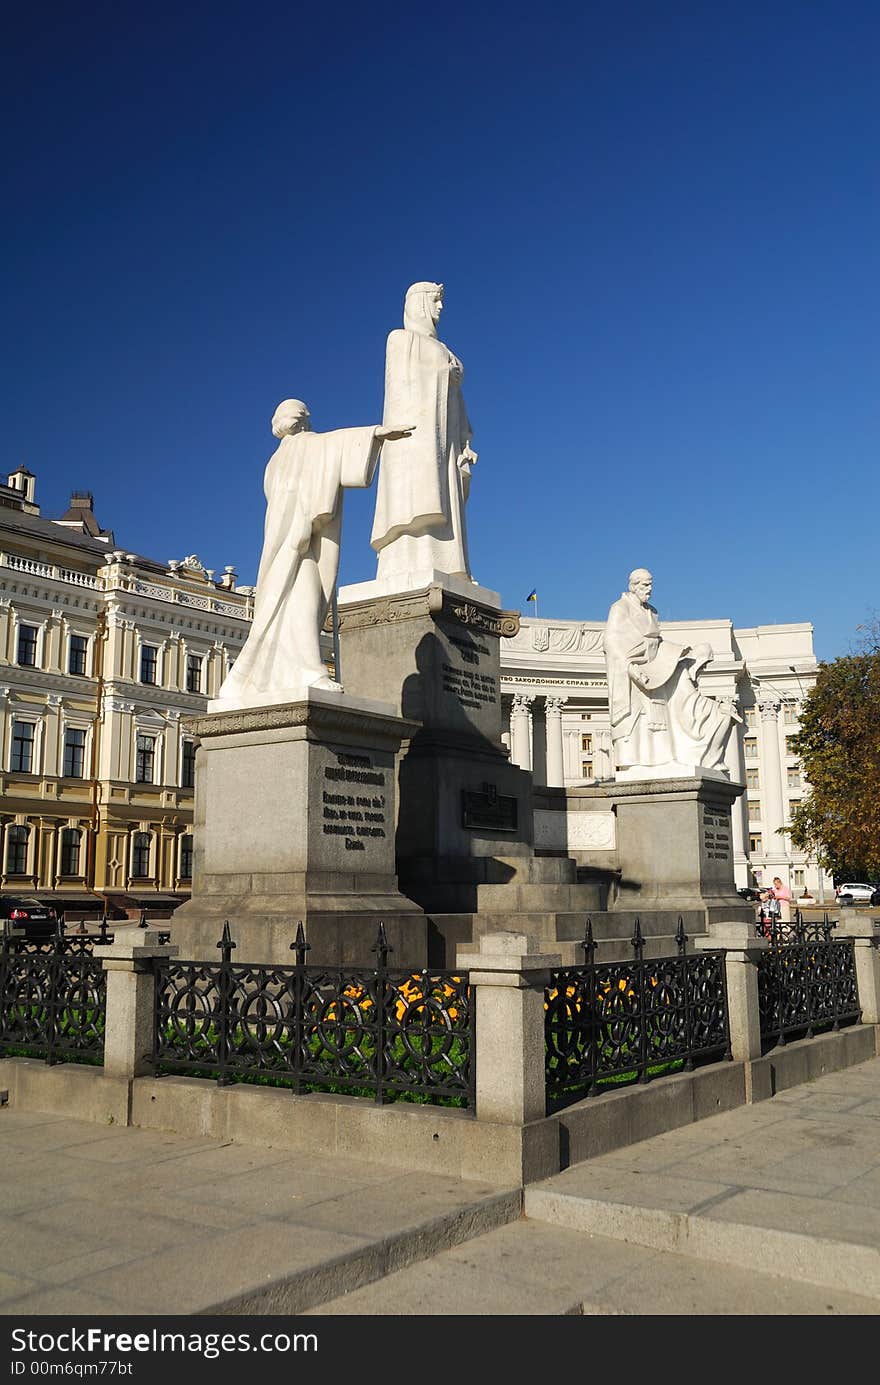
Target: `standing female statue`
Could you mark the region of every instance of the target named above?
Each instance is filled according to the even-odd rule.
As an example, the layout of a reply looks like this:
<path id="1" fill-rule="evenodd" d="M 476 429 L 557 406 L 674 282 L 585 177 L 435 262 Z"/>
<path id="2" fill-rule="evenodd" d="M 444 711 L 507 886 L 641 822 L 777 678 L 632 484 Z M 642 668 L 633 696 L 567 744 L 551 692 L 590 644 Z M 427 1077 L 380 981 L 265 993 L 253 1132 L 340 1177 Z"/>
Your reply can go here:
<path id="1" fill-rule="evenodd" d="M 406 436 L 406 429 L 371 425 L 320 433 L 312 432 L 309 410 L 301 400 L 288 399 L 279 404 L 272 421 L 272 432 L 281 443 L 265 467 L 264 488 L 267 504 L 253 619 L 246 643 L 208 710 L 216 711 L 286 702 L 303 696 L 306 687 L 341 692 L 343 687 L 329 676 L 320 651 L 320 635 L 337 579 L 344 488 L 370 486 L 382 442 Z"/>
<path id="2" fill-rule="evenodd" d="M 472 467 L 478 456 L 470 448 L 472 433 L 461 392 L 462 364 L 437 337 L 437 324 L 443 305 L 443 285 L 421 281 L 411 286 L 405 296 L 404 327 L 389 333 L 386 355 L 384 420 L 406 418 L 414 429 L 409 437 L 384 442 L 380 463 L 377 502 L 371 541 L 378 554 L 377 579 L 401 578 L 431 570 L 470 578 L 465 521 L 465 509 Z"/>

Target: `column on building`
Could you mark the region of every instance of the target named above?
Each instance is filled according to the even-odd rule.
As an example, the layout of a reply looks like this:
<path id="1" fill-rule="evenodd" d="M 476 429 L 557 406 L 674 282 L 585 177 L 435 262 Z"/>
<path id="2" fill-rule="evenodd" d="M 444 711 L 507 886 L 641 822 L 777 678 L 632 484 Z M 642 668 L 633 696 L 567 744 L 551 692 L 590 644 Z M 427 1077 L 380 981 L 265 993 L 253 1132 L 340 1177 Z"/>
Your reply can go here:
<path id="1" fill-rule="evenodd" d="M 61 776 L 63 768 L 63 749 L 60 744 L 63 725 L 63 716 L 61 710 L 61 697 L 51 693 L 48 697 L 42 725 L 41 766 L 43 775 L 51 777 Z"/>
<path id="2" fill-rule="evenodd" d="M 565 782 L 563 727 L 562 713 L 567 701 L 566 697 L 548 696 L 545 700 L 546 752 L 546 784 L 551 787 L 563 787 Z"/>
<path id="3" fill-rule="evenodd" d="M 779 716 L 781 705 L 779 701 L 770 699 L 758 703 L 761 720 L 762 830 L 765 860 L 772 869 L 787 864 L 788 854 L 780 830 L 784 824 L 784 796 L 782 782 L 782 770 L 779 739 Z"/>
<path id="4" fill-rule="evenodd" d="M 593 743 L 593 774 L 597 780 L 614 779 L 614 768 L 610 728 L 598 728 L 594 725 L 592 731 Z"/>
<path id="5" fill-rule="evenodd" d="M 50 673 L 62 673 L 64 647 L 66 632 L 66 621 L 64 613 L 61 609 L 53 609 L 46 621 L 45 632 L 44 667 Z"/>
<path id="6" fill-rule="evenodd" d="M 164 677 L 163 682 L 166 689 L 173 691 L 179 691 L 184 687 L 185 673 L 186 648 L 184 637 L 178 633 L 174 633 L 164 641 L 163 652 Z"/>
<path id="7" fill-rule="evenodd" d="M 7 661 L 12 661 L 11 642 L 11 632 L 14 622 L 11 617 L 12 611 L 10 600 L 3 596 L 0 600 L 0 651 L 5 657 Z"/>
<path id="8" fill-rule="evenodd" d="M 735 883 L 738 887 L 749 885 L 748 856 L 747 796 L 745 792 L 733 804 L 731 810 L 733 854 Z M 744 724 L 735 722 L 732 728 L 725 749 L 725 764 L 730 774 L 731 781 L 744 785 L 746 781 L 742 736 Z"/>
<path id="9" fill-rule="evenodd" d="M 228 664 L 228 652 L 222 641 L 218 640 L 213 642 L 210 652 L 204 661 L 204 669 L 203 692 L 207 697 L 218 697 L 220 688 L 225 680 Z"/>
<path id="10" fill-rule="evenodd" d="M 167 730 L 163 738 L 164 762 L 162 769 L 162 781 L 166 784 L 180 785 L 181 739 L 180 712 L 175 709 L 170 709 L 165 714 L 167 725 Z"/>
<path id="11" fill-rule="evenodd" d="M 59 843 L 59 834 L 60 824 L 58 819 L 41 819 L 41 843 L 42 863 L 38 869 L 41 885 L 49 889 L 55 889 L 60 872 Z"/>
<path id="12" fill-rule="evenodd" d="M 526 770 L 531 770 L 532 764 L 531 741 L 531 728 L 533 695 L 522 693 L 513 693 L 510 725 L 511 747 L 511 759 L 513 763 Z"/>

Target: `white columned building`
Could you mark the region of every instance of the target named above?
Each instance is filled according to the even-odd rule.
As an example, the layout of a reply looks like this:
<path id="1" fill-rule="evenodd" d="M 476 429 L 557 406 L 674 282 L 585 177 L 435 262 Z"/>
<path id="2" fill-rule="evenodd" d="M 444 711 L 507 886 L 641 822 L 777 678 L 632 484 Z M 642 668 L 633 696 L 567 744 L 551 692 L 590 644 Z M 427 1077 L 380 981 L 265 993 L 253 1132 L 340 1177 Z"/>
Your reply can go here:
<path id="1" fill-rule="evenodd" d="M 782 782 L 782 766 L 779 737 L 779 722 L 781 703 L 773 699 L 761 701 L 758 705 L 761 722 L 761 740 L 763 787 L 764 854 L 768 867 L 787 864 L 783 833 L 785 812 Z"/>
<path id="2" fill-rule="evenodd" d="M 555 787 L 563 787 L 565 782 L 563 730 L 563 712 L 567 699 L 563 697 L 551 697 L 547 698 L 545 703 L 546 751 L 546 763 L 547 785 Z"/>
<path id="3" fill-rule="evenodd" d="M 821 902 L 833 896 L 833 883 L 802 853 L 795 851 L 782 828 L 790 823 L 791 811 L 807 790 L 789 740 L 798 730 L 800 705 L 817 672 L 812 625 L 805 623 L 735 628 L 730 620 L 660 622 L 664 635 L 677 644 L 710 643 L 714 658 L 701 675 L 700 688 L 706 695 L 733 700 L 743 720 L 729 740 L 724 760 L 733 780 L 745 784 L 745 792 L 733 809 L 732 825 L 736 885 L 769 883 L 774 875 L 782 876 L 796 897 L 806 891 Z M 502 698 L 508 714 L 511 760 L 534 773 L 536 783 L 566 787 L 613 780 L 612 748 L 603 648 L 604 622 L 524 618 L 515 638 L 502 640 Z"/>
<path id="4" fill-rule="evenodd" d="M 531 770 L 532 765 L 531 732 L 531 709 L 534 697 L 524 693 L 514 693 L 510 710 L 510 734 L 511 760 L 522 768 Z"/>

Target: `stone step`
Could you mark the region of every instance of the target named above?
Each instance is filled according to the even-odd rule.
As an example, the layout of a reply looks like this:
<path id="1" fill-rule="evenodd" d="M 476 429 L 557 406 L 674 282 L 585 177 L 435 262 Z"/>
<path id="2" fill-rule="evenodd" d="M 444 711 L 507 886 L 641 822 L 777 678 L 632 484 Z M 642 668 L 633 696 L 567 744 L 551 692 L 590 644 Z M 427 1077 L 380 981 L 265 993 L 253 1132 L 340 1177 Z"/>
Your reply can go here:
<path id="1" fill-rule="evenodd" d="M 879 1312 L 877 1300 L 839 1287 L 822 1288 L 787 1277 L 706 1262 L 691 1256 L 658 1250 L 531 1219 L 520 1219 L 310 1309 L 308 1316 L 416 1315 L 523 1316 L 548 1315 L 870 1315 Z"/>
<path id="2" fill-rule="evenodd" d="M 588 912 L 599 907 L 599 892 L 596 886 L 573 883 L 521 883 L 516 879 L 507 884 L 501 885 L 480 885 L 477 889 L 477 911 L 481 913 L 534 912 L 566 912 L 579 911 Z"/>
<path id="3" fill-rule="evenodd" d="M 578 865 L 572 857 L 540 856 L 495 858 L 499 875 L 499 883 L 558 884 L 578 883 Z"/>
<path id="4" fill-rule="evenodd" d="M 593 959 L 595 963 L 607 963 L 633 960 L 634 954 L 629 937 L 595 939 Z M 560 954 L 563 967 L 579 966 L 584 963 L 584 951 L 580 941 L 567 941 L 558 939 L 548 945 L 548 949 Z M 650 949 L 646 949 L 646 958 L 663 958 L 676 955 L 678 949 L 674 937 L 652 937 L 650 941 Z"/>
<path id="5" fill-rule="evenodd" d="M 710 1182 L 664 1176 L 645 1177 L 643 1170 L 587 1162 L 524 1189 L 525 1216 L 567 1231 L 608 1238 L 671 1256 L 687 1257 L 704 1273 L 718 1264 L 747 1273 L 781 1277 L 829 1293 L 841 1291 L 874 1303 L 863 1311 L 880 1312 L 880 1214 L 859 1205 L 807 1194 L 782 1193 L 770 1188 L 722 1187 Z"/>

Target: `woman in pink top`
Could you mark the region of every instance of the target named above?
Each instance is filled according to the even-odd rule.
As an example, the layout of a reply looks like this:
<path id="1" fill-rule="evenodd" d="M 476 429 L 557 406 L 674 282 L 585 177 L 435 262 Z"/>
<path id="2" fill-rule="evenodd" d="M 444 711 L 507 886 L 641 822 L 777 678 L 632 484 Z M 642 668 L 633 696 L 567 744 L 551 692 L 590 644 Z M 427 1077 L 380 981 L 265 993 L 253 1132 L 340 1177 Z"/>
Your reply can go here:
<path id="1" fill-rule="evenodd" d="M 774 877 L 771 889 L 772 896 L 779 902 L 779 919 L 784 922 L 791 922 L 791 908 L 792 896 L 789 887 L 783 883 L 780 877 Z"/>

